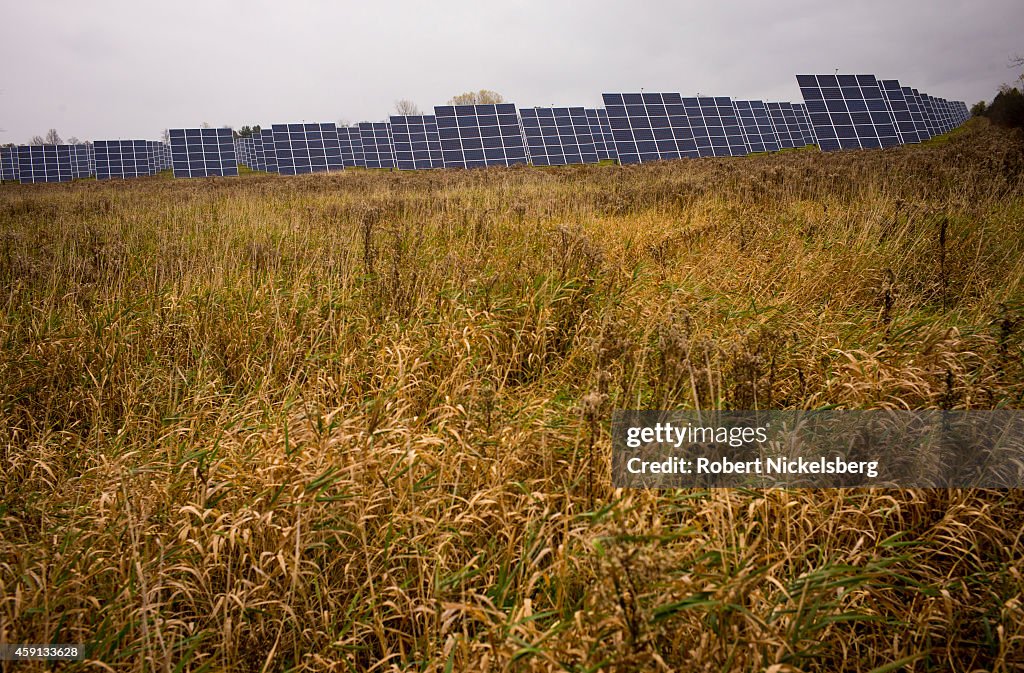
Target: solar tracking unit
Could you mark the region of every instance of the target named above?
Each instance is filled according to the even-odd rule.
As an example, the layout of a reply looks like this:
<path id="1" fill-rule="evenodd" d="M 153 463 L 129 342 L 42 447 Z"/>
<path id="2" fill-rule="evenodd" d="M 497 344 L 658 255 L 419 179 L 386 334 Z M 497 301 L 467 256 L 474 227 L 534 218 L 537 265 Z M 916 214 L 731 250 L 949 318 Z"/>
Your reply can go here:
<path id="1" fill-rule="evenodd" d="M 562 107 L 560 108 L 542 108 L 520 109 L 520 115 L 524 137 L 530 162 L 533 166 L 550 166 L 593 163 L 598 163 L 599 158 L 585 110 L 581 107 Z"/>
<path id="2" fill-rule="evenodd" d="M 797 80 L 804 98 L 818 143 L 822 150 L 852 149 L 890 147 L 900 144 L 900 138 L 897 132 L 893 117 L 879 84 L 873 75 L 798 75 Z"/>
<path id="3" fill-rule="evenodd" d="M 631 164 L 670 159 L 697 158 L 699 154 L 681 96 L 677 93 L 602 93 L 617 154 L 620 164 Z"/>
<path id="4" fill-rule="evenodd" d="M 698 152 L 701 157 L 710 157 L 745 156 L 747 152 L 745 143 L 731 98 L 725 97 L 683 97 L 683 105 Z"/>
<path id="5" fill-rule="evenodd" d="M 395 163 L 398 168 L 404 170 L 414 170 L 443 168 L 440 141 L 435 117 L 431 115 L 402 115 L 389 117 Z"/>
<path id="6" fill-rule="evenodd" d="M 260 135 L 263 152 L 264 170 L 271 173 L 278 173 L 276 149 L 274 141 L 272 129 L 261 129 Z"/>
<path id="7" fill-rule="evenodd" d="M 395 168 L 395 159 L 390 124 L 386 122 L 360 122 L 358 126 L 364 155 L 365 167 L 370 168 Z"/>
<path id="8" fill-rule="evenodd" d="M 172 166 L 175 178 L 183 178 L 221 176 L 238 176 L 237 157 L 230 128 L 190 128 L 190 129 L 169 129 Z"/>
<path id="9" fill-rule="evenodd" d="M 18 147 L 18 178 L 21 184 L 26 184 L 50 182 L 65 182 L 73 179 L 72 146 L 66 145 L 45 144 L 43 145 L 24 145 Z"/>
<path id="10" fill-rule="evenodd" d="M 92 169 L 90 163 L 89 150 L 87 145 L 83 144 L 71 145 L 72 161 L 72 174 L 74 179 L 90 177 L 92 174 Z"/>
<path id="11" fill-rule="evenodd" d="M 591 134 L 599 160 L 617 159 L 615 148 L 606 110 L 602 108 L 585 110 L 590 127 Z"/>
<path id="12" fill-rule="evenodd" d="M 148 141 L 144 140 L 100 140 L 93 143 L 95 154 L 95 174 L 97 180 L 120 179 L 127 179 L 152 175 L 149 156 Z"/>
<path id="13" fill-rule="evenodd" d="M 338 127 L 339 145 L 342 162 L 344 167 L 366 167 L 361 138 L 360 131 L 358 126 Z"/>
<path id="14" fill-rule="evenodd" d="M 792 107 L 797 118 L 799 127 L 802 132 L 805 146 L 816 145 L 817 142 L 813 132 L 813 127 L 810 122 L 810 118 L 804 103 L 793 103 Z"/>
<path id="15" fill-rule="evenodd" d="M 13 181 L 18 180 L 19 176 L 18 167 L 18 148 L 15 146 L 0 147 L 0 180 L 5 181 Z"/>
<path id="16" fill-rule="evenodd" d="M 748 152 L 771 152 L 778 151 L 780 147 L 777 135 L 769 117 L 767 108 L 762 100 L 734 100 L 733 105 Z"/>
<path id="17" fill-rule="evenodd" d="M 921 141 L 917 128 L 912 116 L 910 107 L 899 81 L 895 80 L 880 80 L 879 84 L 890 113 L 893 119 L 899 139 L 901 144 L 916 143 Z"/>
<path id="18" fill-rule="evenodd" d="M 343 169 L 337 129 L 335 123 L 297 123 L 295 124 L 276 124 L 272 125 L 278 172 L 282 175 L 295 175 L 319 172 L 338 171 Z"/>
<path id="19" fill-rule="evenodd" d="M 770 119 L 778 137 L 780 148 L 787 149 L 802 147 L 804 143 L 803 133 L 800 129 L 799 122 L 790 102 L 767 102 L 766 106 L 768 110 Z"/>
<path id="20" fill-rule="evenodd" d="M 916 89 L 909 87 L 902 87 L 903 93 L 906 100 L 919 138 L 923 141 L 928 140 L 931 136 L 925 118 L 925 113 L 920 96 Z"/>
<path id="21" fill-rule="evenodd" d="M 468 168 L 490 166 L 509 166 L 528 163 L 527 152 L 515 105 L 510 103 L 495 104 L 439 106 L 434 107 L 442 153 L 442 159 L 445 167 Z"/>

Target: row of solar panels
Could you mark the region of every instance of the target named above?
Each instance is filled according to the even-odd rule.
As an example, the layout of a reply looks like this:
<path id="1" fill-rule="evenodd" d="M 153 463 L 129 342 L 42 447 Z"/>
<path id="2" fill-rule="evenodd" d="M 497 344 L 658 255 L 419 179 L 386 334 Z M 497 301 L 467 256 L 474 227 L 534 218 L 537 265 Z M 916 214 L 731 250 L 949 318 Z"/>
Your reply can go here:
<path id="1" fill-rule="evenodd" d="M 63 144 L 29 145 L 0 147 L 0 177 L 4 180 L 19 181 L 23 184 L 41 182 L 63 182 L 78 178 L 95 177 L 101 180 L 148 176 L 170 168 L 171 164 L 170 147 L 162 142 L 143 140 L 112 140 L 81 144 Z"/>
<path id="2" fill-rule="evenodd" d="M 734 100 L 728 97 L 683 97 L 677 93 L 603 93 L 604 109 L 587 109 L 580 107 L 516 109 L 515 104 L 436 106 L 434 115 L 392 116 L 389 122 L 362 123 L 341 129 L 332 123 L 279 124 L 250 137 L 234 139 L 231 129 L 170 129 L 169 145 L 147 141 L 97 141 L 94 145 L 25 147 L 0 149 L 3 180 L 19 179 L 23 182 L 60 181 L 95 174 L 98 179 L 138 177 L 171 167 L 176 177 L 237 176 L 239 162 L 255 170 L 291 175 L 342 170 L 347 167 L 418 169 L 528 164 L 543 166 L 595 163 L 609 159 L 625 164 L 693 157 L 732 156 L 817 145 L 823 150 L 878 148 L 918 142 L 951 130 L 969 118 L 965 103 L 932 97 L 895 80 L 878 80 L 872 75 L 797 75 L 804 103 Z M 74 159 L 82 149 L 86 148 L 88 169 Z"/>

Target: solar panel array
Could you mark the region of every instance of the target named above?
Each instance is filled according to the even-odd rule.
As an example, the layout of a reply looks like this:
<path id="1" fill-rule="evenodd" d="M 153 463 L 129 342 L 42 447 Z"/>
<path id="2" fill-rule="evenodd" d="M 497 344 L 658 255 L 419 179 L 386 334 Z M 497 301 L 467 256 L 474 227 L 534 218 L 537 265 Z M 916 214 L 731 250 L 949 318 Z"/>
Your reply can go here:
<path id="1" fill-rule="evenodd" d="M 73 179 L 72 145 L 64 145 L 47 144 L 43 145 L 18 146 L 18 176 L 21 184 L 27 184 L 49 182 L 65 182 Z"/>
<path id="2" fill-rule="evenodd" d="M 453 167 L 468 168 L 490 166 L 509 166 L 528 163 L 527 153 L 515 104 L 504 104 L 442 106 L 434 107 L 442 153 L 442 160 L 446 168 Z"/>
<path id="3" fill-rule="evenodd" d="M 364 155 L 365 167 L 370 168 L 395 168 L 395 159 L 390 124 L 386 122 L 360 122 L 358 126 Z"/>
<path id="4" fill-rule="evenodd" d="M 599 157 L 585 109 L 581 107 L 561 107 L 557 108 L 536 108 L 519 110 L 530 163 L 535 166 L 552 166 L 576 164 L 598 163 Z"/>
<path id="5" fill-rule="evenodd" d="M 770 152 L 779 151 L 780 147 L 778 137 L 773 126 L 766 106 L 762 100 L 734 100 L 733 104 L 743 137 L 748 152 Z"/>
<path id="6" fill-rule="evenodd" d="M 729 157 L 817 145 L 823 150 L 882 148 L 924 141 L 958 127 L 970 117 L 966 103 L 932 96 L 893 79 L 878 80 L 874 75 L 796 75 L 803 102 L 735 100 L 729 97 L 684 97 L 678 93 L 602 93 L 604 108 L 540 107 L 518 110 L 514 104 L 437 106 L 434 115 L 397 115 L 384 122 L 365 122 L 339 129 L 334 123 L 277 124 L 249 136 L 235 138 L 232 129 L 170 129 L 170 143 L 140 140 L 111 140 L 85 144 L 0 147 L 0 180 L 29 182 L 60 181 L 94 176 L 99 180 L 135 178 L 173 169 L 174 177 L 235 176 L 241 163 L 253 170 L 289 175 L 340 170 L 353 167 L 410 170 L 456 167 L 589 164 L 611 159 L 623 164 L 696 157 Z"/>
<path id="7" fill-rule="evenodd" d="M 277 162 L 277 172 L 283 175 L 293 175 L 342 170 L 343 166 L 340 149 L 338 132 L 335 123 L 303 123 L 299 124 L 274 124 L 272 128 Z"/>
<path id="8" fill-rule="evenodd" d="M 682 99 L 684 109 L 699 155 L 705 157 L 745 156 L 747 153 L 746 144 L 730 97 L 690 97 Z"/>
<path id="9" fill-rule="evenodd" d="M 145 176 L 153 174 L 150 161 L 149 141 L 143 140 L 100 140 L 93 143 L 95 154 L 95 174 L 97 180 L 122 179 L 127 179 Z"/>
<path id="10" fill-rule="evenodd" d="M 174 177 L 181 178 L 220 176 L 238 176 L 237 158 L 233 140 L 233 131 L 229 128 L 191 128 L 189 129 L 169 129 L 171 159 Z"/>
<path id="11" fill-rule="evenodd" d="M 396 168 L 407 170 L 415 170 L 439 168 L 443 167 L 441 148 L 436 119 L 433 115 L 390 116 L 391 134 Z"/>
<path id="12" fill-rule="evenodd" d="M 603 99 L 607 113 L 617 156 L 621 164 L 631 164 L 670 159 L 697 158 L 699 154 L 680 93 L 604 93 Z"/>

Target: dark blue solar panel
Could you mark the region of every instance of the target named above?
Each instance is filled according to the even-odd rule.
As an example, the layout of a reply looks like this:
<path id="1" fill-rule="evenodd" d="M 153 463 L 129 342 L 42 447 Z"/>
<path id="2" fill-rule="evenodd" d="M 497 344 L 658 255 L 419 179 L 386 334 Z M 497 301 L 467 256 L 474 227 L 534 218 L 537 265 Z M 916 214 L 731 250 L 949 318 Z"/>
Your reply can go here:
<path id="1" fill-rule="evenodd" d="M 271 129 L 261 129 L 260 134 L 263 151 L 264 170 L 271 173 L 278 173 L 276 153 L 276 149 L 273 138 L 273 133 Z"/>
<path id="2" fill-rule="evenodd" d="M 407 116 L 391 116 L 390 123 L 396 167 L 405 170 L 412 170 L 442 168 L 441 146 L 435 117 L 431 115 L 411 115 Z"/>
<path id="3" fill-rule="evenodd" d="M 778 138 L 764 102 L 759 100 L 734 100 L 733 104 L 736 115 L 748 152 L 774 152 L 780 149 Z"/>
<path id="4" fill-rule="evenodd" d="M 920 140 L 923 141 L 931 138 L 925 119 L 925 114 L 919 93 L 910 87 L 902 87 L 904 97 L 907 102 L 916 131 Z"/>
<path id="5" fill-rule="evenodd" d="M 699 154 L 680 94 L 676 93 L 607 93 L 602 94 L 617 155 L 621 165 L 687 157 L 696 158 Z"/>
<path id="6" fill-rule="evenodd" d="M 530 161 L 534 166 L 551 166 L 577 164 L 597 163 L 599 158 L 585 110 L 581 107 L 564 108 L 536 108 L 520 110 L 523 132 Z"/>
<path id="7" fill-rule="evenodd" d="M 803 142 L 805 146 L 816 145 L 816 140 L 807 110 L 805 105 L 801 103 L 793 103 L 792 106 L 797 119 L 799 128 L 803 136 Z"/>
<path id="8" fill-rule="evenodd" d="M 172 166 L 176 178 L 222 176 L 238 176 L 238 166 L 231 128 L 204 128 L 200 129 L 169 129 Z"/>
<path id="9" fill-rule="evenodd" d="M 804 138 L 795 112 L 791 103 L 787 102 L 768 102 L 766 106 L 769 113 L 769 117 L 774 127 L 782 149 L 798 148 L 804 146 Z"/>
<path id="10" fill-rule="evenodd" d="M 467 168 L 490 166 L 509 166 L 528 163 L 526 148 L 515 105 L 508 103 L 492 105 L 435 106 L 435 115 L 444 166 Z"/>
<path id="11" fill-rule="evenodd" d="M 4 147 L 0 147 L 0 180 L 7 181 L 13 181 L 18 180 L 19 176 L 18 169 L 18 148 L 15 146 L 8 146 Z"/>
<path id="12" fill-rule="evenodd" d="M 73 179 L 72 153 L 71 145 L 32 145 L 32 146 L 18 146 L 18 166 L 19 180 L 21 184 L 26 184 L 46 182 L 65 182 Z"/>
<path id="13" fill-rule="evenodd" d="M 343 164 L 338 131 L 334 123 L 305 123 L 301 124 L 276 124 L 272 126 L 278 171 L 282 175 L 293 175 L 342 170 Z"/>
<path id="14" fill-rule="evenodd" d="M 386 122 L 362 122 L 358 124 L 364 156 L 366 168 L 395 168 L 395 161 L 390 124 Z"/>
<path id="15" fill-rule="evenodd" d="M 925 93 L 921 93 L 921 99 L 926 123 L 929 133 L 933 137 L 939 135 L 943 132 L 941 129 L 933 97 Z"/>
<path id="16" fill-rule="evenodd" d="M 72 169 L 73 177 L 77 179 L 92 176 L 92 169 L 90 164 L 90 160 L 88 147 L 84 144 L 71 145 Z"/>
<path id="17" fill-rule="evenodd" d="M 586 109 L 586 114 L 590 127 L 591 134 L 599 160 L 616 159 L 615 148 L 610 126 L 608 120 L 607 111 L 602 108 L 597 109 Z"/>
<path id="18" fill-rule="evenodd" d="M 340 152 L 344 167 L 361 167 L 365 169 L 366 165 L 361 136 L 358 126 L 338 128 Z"/>
<path id="19" fill-rule="evenodd" d="M 93 142 L 95 157 L 95 173 L 97 180 L 120 179 L 126 179 L 147 176 L 152 174 L 150 159 L 149 141 L 143 140 L 102 140 Z"/>
<path id="20" fill-rule="evenodd" d="M 681 99 L 699 155 L 705 157 L 745 156 L 747 152 L 746 146 L 731 98 L 727 97 L 690 97 Z"/>
<path id="21" fill-rule="evenodd" d="M 877 81 L 873 75 L 798 75 L 797 80 L 804 98 L 819 147 L 825 151 L 844 149 L 878 148 L 899 145 L 900 141 L 891 111 Z"/>
<path id="22" fill-rule="evenodd" d="M 880 80 L 879 84 L 882 92 L 894 121 L 898 136 L 902 144 L 917 143 L 921 141 L 912 115 L 910 106 L 898 80 Z"/>

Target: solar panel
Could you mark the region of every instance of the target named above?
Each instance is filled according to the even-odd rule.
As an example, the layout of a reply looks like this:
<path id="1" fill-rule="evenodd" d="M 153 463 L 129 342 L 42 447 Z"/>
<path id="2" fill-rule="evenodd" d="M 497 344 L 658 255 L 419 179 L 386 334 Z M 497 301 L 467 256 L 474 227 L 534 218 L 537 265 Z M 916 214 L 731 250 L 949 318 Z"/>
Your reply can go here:
<path id="1" fill-rule="evenodd" d="M 88 177 L 92 175 L 92 171 L 90 165 L 88 147 L 84 144 L 71 145 L 72 165 L 72 174 L 75 179 Z"/>
<path id="2" fill-rule="evenodd" d="M 358 126 L 364 154 L 366 168 L 395 168 L 395 161 L 390 124 L 386 122 L 360 122 Z"/>
<path id="3" fill-rule="evenodd" d="M 925 118 L 929 133 L 933 137 L 942 133 L 939 123 L 933 99 L 929 94 L 921 93 L 921 100 L 924 112 Z"/>
<path id="4" fill-rule="evenodd" d="M 921 140 L 912 116 L 909 104 L 898 80 L 880 80 L 879 84 L 885 100 L 895 123 L 895 127 L 901 144 L 919 143 Z"/>
<path id="5" fill-rule="evenodd" d="M 615 148 L 607 113 L 605 109 L 601 108 L 599 109 L 586 109 L 586 113 L 595 147 L 599 160 L 617 159 Z"/>
<path id="6" fill-rule="evenodd" d="M 693 97 L 682 99 L 684 108 L 699 155 L 705 157 L 745 156 L 747 153 L 745 141 L 730 97 Z"/>
<path id="7" fill-rule="evenodd" d="M 779 141 L 774 128 L 771 123 L 767 109 L 763 101 L 757 100 L 734 100 L 733 104 L 748 152 L 774 152 L 780 149 Z"/>
<path id="8" fill-rule="evenodd" d="M 343 165 L 346 167 L 361 167 L 365 169 L 366 165 L 360 132 L 358 126 L 338 127 L 339 143 Z"/>
<path id="9" fill-rule="evenodd" d="M 191 129 L 169 129 L 172 166 L 175 178 L 183 178 L 221 176 L 238 176 L 237 157 L 230 128 L 193 128 Z"/>
<path id="10" fill-rule="evenodd" d="M 954 128 L 950 106 L 948 101 L 944 98 L 940 98 L 940 109 L 944 122 L 944 126 L 947 132 Z"/>
<path id="11" fill-rule="evenodd" d="M 599 159 L 585 110 L 581 107 L 562 107 L 558 108 L 543 108 L 521 109 L 520 115 L 530 163 L 535 166 L 554 166 L 576 164 L 598 163 Z"/>
<path id="12" fill-rule="evenodd" d="M 18 150 L 17 146 L 0 147 L 0 180 L 7 181 L 13 181 L 18 180 L 19 176 L 18 169 Z"/>
<path id="13" fill-rule="evenodd" d="M 921 101 L 920 96 L 916 89 L 909 87 L 901 87 L 906 101 L 919 138 L 922 141 L 929 139 L 931 135 L 925 120 L 925 113 Z"/>
<path id="14" fill-rule="evenodd" d="M 805 105 L 801 103 L 793 103 L 792 107 L 797 118 L 799 127 L 802 133 L 805 146 L 816 145 L 817 141 L 814 135 L 813 128 L 810 122 L 810 118 Z"/>
<path id="15" fill-rule="evenodd" d="M 497 104 L 445 106 L 435 107 L 435 115 L 441 146 L 444 166 L 467 168 L 490 166 L 509 166 L 528 163 L 526 148 L 515 105 L 510 103 Z"/>
<path id="16" fill-rule="evenodd" d="M 621 164 L 631 164 L 688 157 L 697 158 L 699 154 L 681 96 L 677 93 L 604 93 L 603 97 L 618 159 Z"/>
<path id="17" fill-rule="evenodd" d="M 338 132 L 335 123 L 303 123 L 299 124 L 274 124 L 272 128 L 277 161 L 278 172 L 283 175 L 293 175 L 343 170 L 343 166 L 340 150 Z"/>
<path id="18" fill-rule="evenodd" d="M 147 140 L 114 140 L 104 141 L 100 140 L 93 143 L 95 154 L 95 172 L 97 180 L 120 179 L 126 179 L 146 176 L 151 174 L 148 144 Z"/>
<path id="19" fill-rule="evenodd" d="M 766 106 L 768 110 L 770 119 L 778 137 L 781 149 L 789 149 L 803 146 L 803 134 L 799 127 L 799 123 L 791 103 L 787 102 L 768 102 Z"/>
<path id="20" fill-rule="evenodd" d="M 277 173 L 278 169 L 276 147 L 274 142 L 272 129 L 261 129 L 260 134 L 263 151 L 264 170 L 271 173 Z"/>
<path id="21" fill-rule="evenodd" d="M 71 145 L 46 145 L 18 146 L 18 164 L 19 180 L 21 184 L 26 184 L 48 182 L 65 182 L 73 179 L 72 156 Z"/>
<path id="22" fill-rule="evenodd" d="M 405 116 L 390 116 L 390 123 L 395 161 L 398 168 L 404 170 L 412 170 L 442 168 L 441 146 L 435 117 L 431 115 L 407 115 Z"/>
<path id="23" fill-rule="evenodd" d="M 808 110 L 815 135 L 822 150 L 854 149 L 888 147 L 901 144 L 893 119 L 876 78 L 872 75 L 797 75 L 797 79 Z"/>

